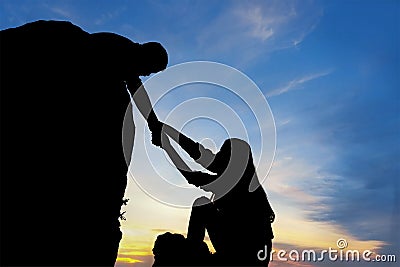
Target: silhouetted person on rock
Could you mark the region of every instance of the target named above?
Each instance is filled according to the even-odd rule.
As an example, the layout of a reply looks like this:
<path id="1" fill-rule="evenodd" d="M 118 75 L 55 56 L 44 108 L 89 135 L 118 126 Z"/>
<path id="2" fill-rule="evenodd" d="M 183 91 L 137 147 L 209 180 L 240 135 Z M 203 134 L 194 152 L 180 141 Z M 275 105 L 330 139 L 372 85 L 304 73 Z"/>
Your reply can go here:
<path id="1" fill-rule="evenodd" d="M 160 44 L 154 42 L 139 44 L 113 33 L 88 33 L 68 22 L 54 21 L 39 21 L 0 31 L 1 113 L 1 264 L 22 266 L 43 265 L 51 266 L 68 265 L 114 266 L 121 234 L 119 220 L 127 180 L 126 175 L 134 138 L 134 128 L 131 107 L 126 111 L 130 98 L 126 90 L 128 88 L 143 114 L 155 128 L 160 128 L 139 77 L 158 72 L 166 68 L 168 59 L 167 52 Z M 125 152 L 121 140 L 123 122 L 130 130 L 124 131 Z M 160 134 L 153 138 L 153 143 L 159 143 Z"/>
<path id="2" fill-rule="evenodd" d="M 194 247 L 202 245 L 206 229 L 216 251 L 208 265 L 251 266 L 266 266 L 269 262 L 269 257 L 260 261 L 258 257 L 259 251 L 267 248 L 267 255 L 270 255 L 272 244 L 273 234 L 271 224 L 275 220 L 275 215 L 269 203 L 265 192 L 258 180 L 250 147 L 245 141 L 235 138 L 227 139 L 223 144 L 219 152 L 215 154 L 168 125 L 164 125 L 163 129 L 162 146 L 168 154 L 178 169 L 188 182 L 202 189 L 213 193 L 212 200 L 202 196 L 194 201 L 189 223 L 187 236 L 188 246 Z M 215 175 L 190 170 L 171 145 L 167 135 L 177 142 L 193 159 Z"/>

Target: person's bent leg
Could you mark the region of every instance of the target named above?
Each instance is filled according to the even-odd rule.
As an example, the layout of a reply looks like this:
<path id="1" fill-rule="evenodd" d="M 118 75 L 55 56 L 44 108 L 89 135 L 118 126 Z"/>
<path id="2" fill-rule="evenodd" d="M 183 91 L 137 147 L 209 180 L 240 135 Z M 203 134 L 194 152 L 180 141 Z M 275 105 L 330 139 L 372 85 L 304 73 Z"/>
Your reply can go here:
<path id="1" fill-rule="evenodd" d="M 212 202 L 208 198 L 204 197 L 199 197 L 201 198 L 196 199 L 193 205 L 189 223 L 187 239 L 194 242 L 203 242 L 205 235 L 205 230 L 207 230 L 210 240 L 216 251 L 222 253 L 225 246 L 224 243 L 225 242 L 223 233 L 224 229 L 221 229 L 222 219 L 216 208 Z"/>
<path id="2" fill-rule="evenodd" d="M 208 219 L 211 207 L 210 205 L 212 204 L 208 198 L 204 197 L 200 197 L 195 200 L 193 204 L 189 222 L 188 230 L 187 239 L 193 241 L 203 241 L 207 224 Z"/>

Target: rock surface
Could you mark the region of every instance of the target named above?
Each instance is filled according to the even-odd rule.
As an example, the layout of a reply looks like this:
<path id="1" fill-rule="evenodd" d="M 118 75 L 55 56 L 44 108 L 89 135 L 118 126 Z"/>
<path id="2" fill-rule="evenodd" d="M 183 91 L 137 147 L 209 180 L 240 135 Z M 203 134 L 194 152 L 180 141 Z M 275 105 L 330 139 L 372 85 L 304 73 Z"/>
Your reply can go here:
<path id="1" fill-rule="evenodd" d="M 122 150 L 121 139 L 121 130 L 125 112 L 129 101 L 129 96 L 121 87 L 112 70 L 116 67 L 102 52 L 87 43 L 88 33 L 68 22 L 39 21 L 14 28 L 1 31 L 1 205 L 1 265 L 29 266 L 34 265 L 50 266 L 67 265 L 114 266 L 121 237 L 119 218 L 126 185 L 127 168 Z"/>
<path id="2" fill-rule="evenodd" d="M 206 243 L 203 242 L 198 244 L 194 244 L 187 240 L 183 235 L 179 234 L 174 234 L 167 232 L 163 234 L 158 236 L 155 243 L 153 250 L 154 258 L 154 262 L 153 267 L 170 266 L 208 266 L 215 265 L 214 258 L 212 254 L 210 253 Z"/>

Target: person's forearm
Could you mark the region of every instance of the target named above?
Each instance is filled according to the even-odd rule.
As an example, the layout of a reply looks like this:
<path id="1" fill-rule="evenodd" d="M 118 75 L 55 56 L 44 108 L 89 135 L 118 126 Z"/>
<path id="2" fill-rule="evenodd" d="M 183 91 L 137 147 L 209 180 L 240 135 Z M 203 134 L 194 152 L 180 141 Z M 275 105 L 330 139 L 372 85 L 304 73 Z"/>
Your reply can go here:
<path id="1" fill-rule="evenodd" d="M 169 136 L 183 148 L 196 162 L 200 164 L 206 169 L 213 160 L 215 156 L 211 150 L 207 149 L 199 143 L 194 141 L 182 133 L 178 131 L 174 128 L 167 124 L 163 124 L 163 132 Z"/>
<path id="2" fill-rule="evenodd" d="M 194 141 L 182 133 L 181 133 L 174 128 L 164 123 L 162 130 L 183 148 L 192 158 L 205 167 L 207 167 L 214 157 L 214 154 L 209 150 L 205 148 L 201 144 Z M 130 90 L 130 86 L 128 82 L 128 89 L 131 93 L 134 101 L 136 105 L 140 112 L 150 125 L 157 125 L 159 121 L 153 109 L 148 95 L 143 85 L 140 83 L 137 89 Z"/>
<path id="3" fill-rule="evenodd" d="M 186 179 L 189 183 L 199 187 L 207 185 L 215 180 L 217 176 L 213 176 L 208 174 L 197 171 L 193 171 L 183 160 L 172 146 L 167 135 L 163 133 L 162 138 L 162 147 L 167 153 L 171 160 L 178 170 Z"/>
<path id="4" fill-rule="evenodd" d="M 128 84 L 128 89 L 131 93 L 134 101 L 138 109 L 144 118 L 148 121 L 158 121 L 157 117 L 153 110 L 151 102 L 147 93 L 143 85 L 140 83 L 141 84 L 133 85 L 134 86 L 138 86 L 138 88 L 131 88 L 131 86 L 133 86 Z"/>
<path id="5" fill-rule="evenodd" d="M 198 171 L 190 171 L 190 172 L 182 170 L 179 170 L 184 177 L 186 178 L 189 183 L 195 185 L 196 187 L 200 187 L 204 190 L 203 186 L 207 186 L 208 185 L 216 180 L 218 176 L 214 175 L 212 175 Z M 208 190 L 207 190 L 205 191 L 210 191 Z"/>
<path id="6" fill-rule="evenodd" d="M 181 170 L 189 172 L 191 171 L 190 167 L 186 164 L 176 151 L 172 146 L 169 141 L 168 137 L 164 134 L 162 138 L 162 147 L 167 153 L 171 160 L 178 170 Z"/>
<path id="7" fill-rule="evenodd" d="M 163 132 L 167 134 L 169 136 L 183 148 L 192 158 L 196 160 L 197 159 L 201 157 L 199 146 L 201 146 L 202 145 L 194 141 L 182 133 L 178 131 L 174 128 L 167 124 L 163 124 Z"/>

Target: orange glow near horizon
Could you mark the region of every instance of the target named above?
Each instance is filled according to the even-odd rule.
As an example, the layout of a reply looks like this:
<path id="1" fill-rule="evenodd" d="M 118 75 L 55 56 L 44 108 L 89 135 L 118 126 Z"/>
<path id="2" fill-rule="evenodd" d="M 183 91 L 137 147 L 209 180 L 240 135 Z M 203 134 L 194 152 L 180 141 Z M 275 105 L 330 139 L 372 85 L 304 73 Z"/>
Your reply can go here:
<path id="1" fill-rule="evenodd" d="M 129 181 L 126 193 L 126 196 L 134 196 L 133 200 L 126 208 L 128 212 L 126 213 L 127 221 L 122 222 L 122 227 L 123 237 L 120 244 L 119 255 L 115 267 L 138 266 L 151 266 L 153 262 L 153 258 L 152 249 L 157 236 L 166 232 L 179 233 L 186 237 L 187 225 L 190 214 L 190 209 L 181 209 L 167 206 L 152 199 L 140 190 L 134 182 Z M 336 241 L 340 238 L 345 238 L 348 243 L 347 249 L 369 250 L 378 251 L 385 243 L 373 240 L 363 241 L 359 240 L 338 225 L 325 222 L 309 221 L 301 210 L 297 210 L 292 207 L 282 207 L 278 204 L 273 207 L 279 211 L 277 218 L 273 225 L 275 237 L 273 241 L 275 251 L 282 249 L 289 251 L 294 248 L 299 250 L 306 249 L 312 249 L 319 250 L 332 248 L 336 250 L 337 246 Z M 312 266 L 306 263 L 292 262 L 273 262 L 270 266 Z M 214 251 L 212 245 L 209 239 L 205 237 L 205 241 L 211 250 Z"/>
<path id="2" fill-rule="evenodd" d="M 130 263 L 134 264 L 135 263 L 140 263 L 144 261 L 142 261 L 137 259 L 126 257 L 124 258 L 118 257 L 117 260 L 118 263 Z"/>

